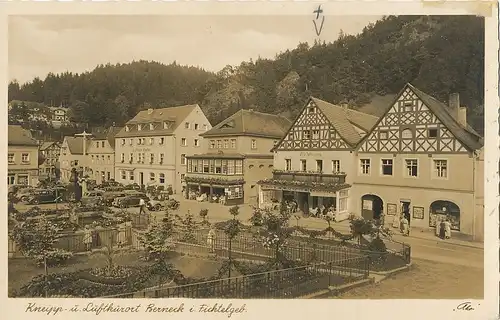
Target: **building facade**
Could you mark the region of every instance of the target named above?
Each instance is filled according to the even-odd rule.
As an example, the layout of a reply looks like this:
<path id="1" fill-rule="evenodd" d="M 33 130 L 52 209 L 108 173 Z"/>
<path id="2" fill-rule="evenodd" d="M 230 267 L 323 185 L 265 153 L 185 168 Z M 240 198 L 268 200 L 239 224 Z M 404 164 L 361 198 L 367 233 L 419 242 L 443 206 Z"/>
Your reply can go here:
<path id="1" fill-rule="evenodd" d="M 186 157 L 198 153 L 203 153 L 203 147 L 201 133 L 211 129 L 210 123 L 198 104 L 166 108 L 145 110 L 140 112 L 121 129 L 115 137 L 115 180 L 125 184 L 137 183 L 146 187 L 152 185 L 158 186 L 171 187 L 175 194 L 183 189 L 187 163 Z"/>
<path id="2" fill-rule="evenodd" d="M 273 168 L 273 155 L 271 150 L 287 131 L 291 124 L 289 120 L 283 117 L 249 110 L 241 110 L 223 121 L 207 132 L 202 134 L 207 152 L 203 154 L 198 154 L 188 157 L 187 161 L 186 192 L 185 196 L 195 193 L 206 193 L 209 198 L 214 195 L 219 197 L 225 196 L 227 206 L 244 203 L 257 204 L 258 194 L 257 182 L 271 175 Z"/>
<path id="3" fill-rule="evenodd" d="M 350 195 L 355 167 L 353 163 L 355 159 L 354 150 L 361 139 L 370 131 L 377 121 L 376 117 L 349 109 L 346 105 L 338 106 L 313 97 L 309 100 L 286 134 L 274 148 L 274 172 L 270 177 L 259 182 L 260 190 L 259 205 L 264 206 L 276 201 L 296 201 L 299 207 L 303 212 L 308 213 L 322 207 L 333 207 L 337 212 L 338 219 L 347 219 L 351 211 Z"/>
<path id="4" fill-rule="evenodd" d="M 59 169 L 59 159 L 61 148 L 60 143 L 53 141 L 41 143 L 40 148 L 40 155 L 43 159 L 39 167 L 39 173 L 40 179 L 53 180 L 57 180 L 58 173 Z"/>
<path id="5" fill-rule="evenodd" d="M 104 130 L 93 132 L 93 139 L 89 142 L 88 155 L 90 158 L 90 172 L 91 170 L 90 178 L 96 181 L 97 184 L 102 184 L 104 181 L 115 180 L 115 136 L 123 127 L 116 127 L 112 126 Z"/>
<path id="6" fill-rule="evenodd" d="M 409 84 L 402 90 L 380 119 L 372 132 L 358 145 L 356 158 L 357 168 L 354 181 L 353 209 L 366 218 L 377 218 L 382 211 L 385 215 L 387 221 L 398 219 L 402 213 L 408 218 L 411 226 L 422 228 L 434 228 L 436 223 L 446 217 L 450 219 L 453 230 L 481 239 L 483 226 L 483 205 L 484 193 L 482 185 L 484 177 L 483 139 L 467 124 L 466 109 L 460 105 L 458 94 L 451 94 L 448 106 Z M 375 211 L 374 206 L 383 208 Z"/>
<path id="7" fill-rule="evenodd" d="M 90 145 L 90 140 L 86 137 L 81 137 L 65 136 L 61 146 L 61 150 L 59 158 L 60 174 L 60 180 L 63 182 L 70 182 L 72 178 L 72 169 L 75 169 L 85 175 L 89 176 L 91 175 L 90 168 L 90 160 L 87 151 Z"/>
<path id="8" fill-rule="evenodd" d="M 377 118 L 348 109 L 344 109 L 312 98 L 283 140 L 275 148 L 275 170 L 273 178 L 261 181 L 261 205 L 268 202 L 273 196 L 276 200 L 295 198 L 304 212 L 327 202 L 343 217 L 351 215 L 377 220 L 383 218 L 386 224 L 398 225 L 400 218 L 404 215 L 410 222 L 410 226 L 420 228 L 434 228 L 437 221 L 447 218 L 451 221 L 452 229 L 479 240 L 483 238 L 484 192 L 483 188 L 484 170 L 483 140 L 466 122 L 466 108 L 460 106 L 459 95 L 451 94 L 448 106 L 408 83 L 386 109 L 384 114 Z"/>
<path id="9" fill-rule="evenodd" d="M 8 125 L 8 152 L 7 156 L 8 160 L 8 185 L 28 185 L 37 186 L 39 179 L 39 145 L 28 130 L 24 129 L 20 126 L 14 125 Z"/>

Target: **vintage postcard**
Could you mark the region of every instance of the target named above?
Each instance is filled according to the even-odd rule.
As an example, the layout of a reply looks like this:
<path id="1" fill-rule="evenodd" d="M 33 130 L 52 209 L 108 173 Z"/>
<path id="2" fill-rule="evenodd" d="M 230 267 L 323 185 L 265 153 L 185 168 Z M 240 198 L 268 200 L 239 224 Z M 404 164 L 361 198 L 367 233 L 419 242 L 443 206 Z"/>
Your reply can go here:
<path id="1" fill-rule="evenodd" d="M 5 195 L 8 221 L 4 232 L 5 303 L 9 317 L 41 318 L 52 316 L 69 318 L 104 317 L 254 318 L 279 316 L 332 318 L 411 318 L 498 319 L 498 171 L 499 167 L 498 92 L 498 13 L 495 3 L 388 3 L 376 1 L 343 3 L 271 2 L 250 3 L 190 2 L 162 3 L 10 3 L 3 12 L 5 53 L 3 63 L 5 106 Z"/>

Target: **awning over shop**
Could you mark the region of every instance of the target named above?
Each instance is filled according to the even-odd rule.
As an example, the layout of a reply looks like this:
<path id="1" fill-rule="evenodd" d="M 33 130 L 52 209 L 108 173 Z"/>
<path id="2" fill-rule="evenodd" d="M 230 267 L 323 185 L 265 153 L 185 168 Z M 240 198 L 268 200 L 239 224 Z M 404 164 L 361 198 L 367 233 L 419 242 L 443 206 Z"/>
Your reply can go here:
<path id="1" fill-rule="evenodd" d="M 334 197 L 337 191 L 345 189 L 350 188 L 349 184 L 342 183 L 334 184 L 320 183 L 316 183 L 296 181 L 292 181 L 276 180 L 269 179 L 267 180 L 262 180 L 258 182 L 262 189 L 275 190 L 291 191 L 311 193 L 311 195 L 315 196 L 330 197 Z"/>
<path id="2" fill-rule="evenodd" d="M 311 191 L 310 194 L 311 196 L 318 197 L 336 197 L 336 192 L 318 191 Z"/>

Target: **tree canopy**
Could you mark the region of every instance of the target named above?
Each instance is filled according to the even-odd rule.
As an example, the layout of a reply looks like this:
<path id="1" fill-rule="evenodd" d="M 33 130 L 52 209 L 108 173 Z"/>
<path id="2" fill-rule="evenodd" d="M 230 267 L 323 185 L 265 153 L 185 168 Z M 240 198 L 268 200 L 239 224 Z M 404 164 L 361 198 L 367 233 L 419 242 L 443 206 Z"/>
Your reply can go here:
<path id="1" fill-rule="evenodd" d="M 345 100 L 354 108 L 368 104 L 373 97 L 396 93 L 408 82 L 444 102 L 448 100 L 448 93 L 459 92 L 464 105 L 469 108 L 469 120 L 474 128 L 483 133 L 484 51 L 484 18 L 472 16 L 388 16 L 367 26 L 357 35 L 347 35 L 341 32 L 337 40 L 331 43 L 301 43 L 294 49 L 277 54 L 274 59 L 261 59 L 245 61 L 238 66 L 227 66 L 217 73 L 208 72 L 200 68 L 179 65 L 175 62 L 167 65 L 151 61 L 135 61 L 127 64 L 99 65 L 94 70 L 80 74 L 68 72 L 60 74 L 48 74 L 44 80 L 37 78 L 22 85 L 14 81 L 9 84 L 9 101 L 16 100 L 38 102 L 47 105 L 70 107 L 72 118 L 98 126 L 124 123 L 149 104 L 154 108 L 199 103 L 213 125 L 242 108 L 252 108 L 259 111 L 277 113 L 293 118 L 298 114 L 308 96 L 313 96 L 335 103 Z"/>

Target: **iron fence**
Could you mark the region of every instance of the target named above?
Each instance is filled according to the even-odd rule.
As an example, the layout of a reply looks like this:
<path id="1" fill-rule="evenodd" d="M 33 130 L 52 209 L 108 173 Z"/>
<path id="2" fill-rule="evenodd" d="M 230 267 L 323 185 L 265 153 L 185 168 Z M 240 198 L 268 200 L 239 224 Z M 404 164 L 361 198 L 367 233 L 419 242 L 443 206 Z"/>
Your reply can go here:
<path id="1" fill-rule="evenodd" d="M 187 298 L 277 298 L 283 299 L 304 297 L 310 294 L 369 278 L 369 260 L 366 256 L 352 259 L 325 263 L 320 263 L 286 269 L 274 270 L 235 277 L 175 286 L 154 287 L 131 293 L 108 296 L 103 298 L 172 298 L 176 297 Z"/>

